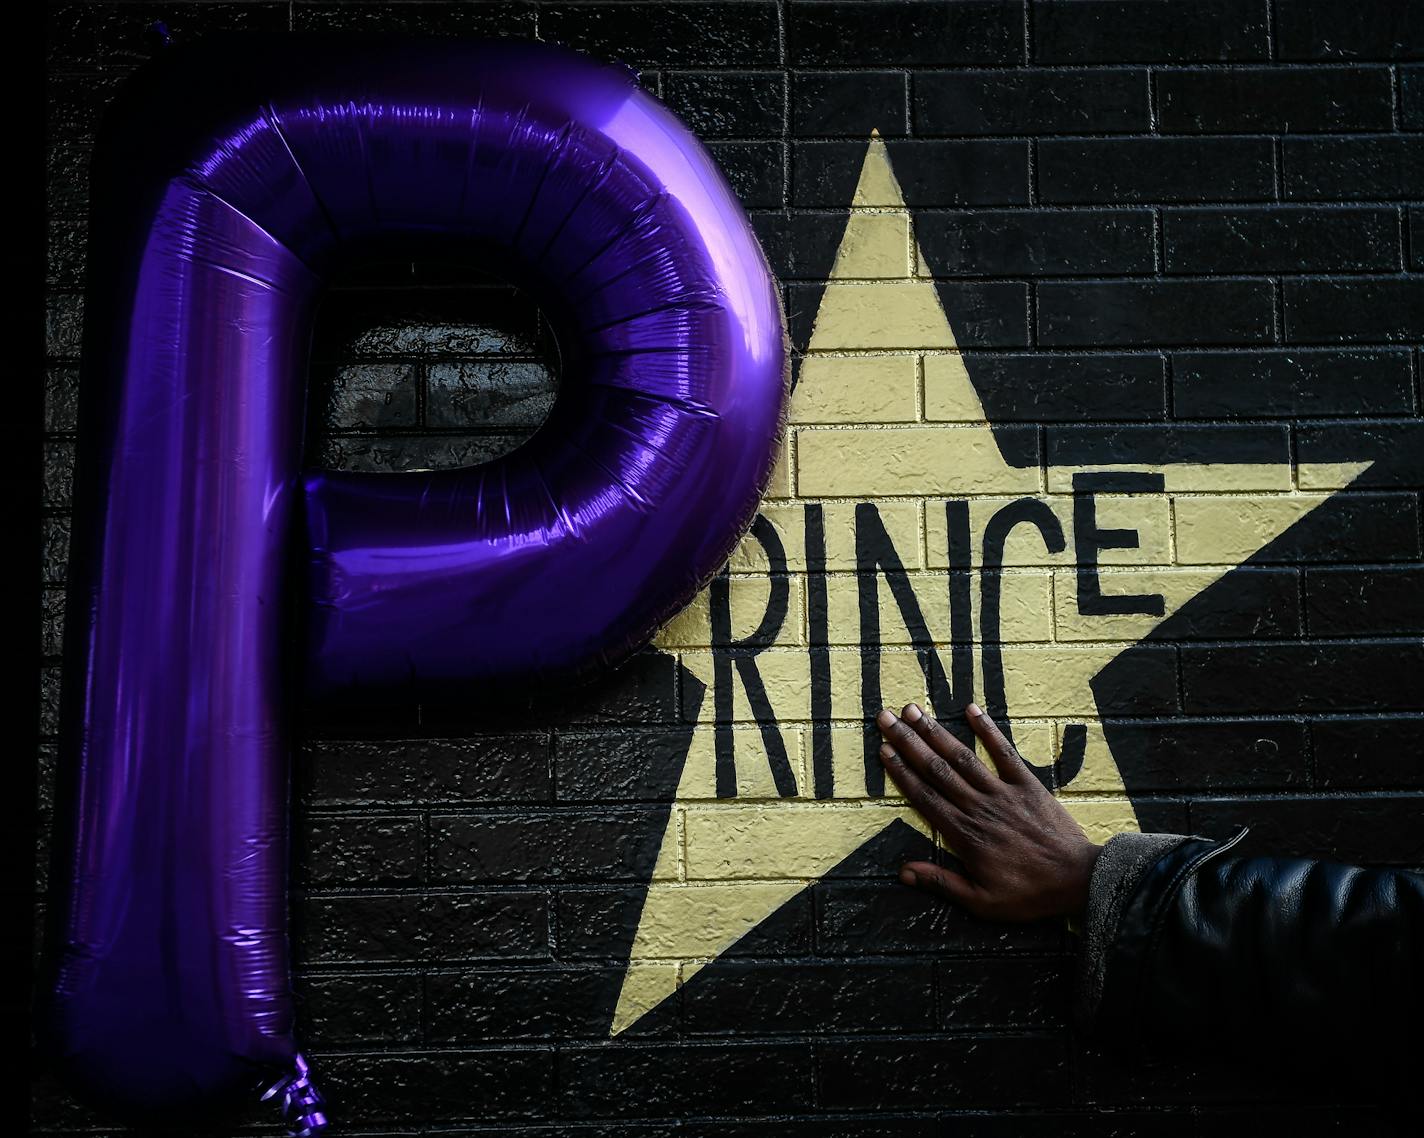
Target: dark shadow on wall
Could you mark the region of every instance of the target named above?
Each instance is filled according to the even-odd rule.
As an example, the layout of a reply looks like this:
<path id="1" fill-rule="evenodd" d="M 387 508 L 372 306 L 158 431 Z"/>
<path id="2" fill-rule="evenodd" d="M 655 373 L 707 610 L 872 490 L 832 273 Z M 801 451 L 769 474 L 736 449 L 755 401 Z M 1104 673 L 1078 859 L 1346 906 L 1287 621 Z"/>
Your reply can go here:
<path id="1" fill-rule="evenodd" d="M 1244 851 L 1416 867 L 1424 865 L 1424 831 L 1419 824 L 1424 777 L 1415 758 L 1424 742 L 1419 676 L 1424 665 L 1416 502 L 1386 467 L 1373 469 L 1176 612 L 1146 640 L 1114 660 L 1092 683 L 1100 707 L 1121 706 L 1122 714 L 1105 714 L 1106 733 L 1143 828 L 1224 838 L 1249 825 Z M 1149 658 L 1165 651 L 1179 654 L 1179 691 L 1160 694 L 1160 706 L 1136 706 L 1122 697 Z M 1348 564 L 1375 563 L 1368 573 Z"/>

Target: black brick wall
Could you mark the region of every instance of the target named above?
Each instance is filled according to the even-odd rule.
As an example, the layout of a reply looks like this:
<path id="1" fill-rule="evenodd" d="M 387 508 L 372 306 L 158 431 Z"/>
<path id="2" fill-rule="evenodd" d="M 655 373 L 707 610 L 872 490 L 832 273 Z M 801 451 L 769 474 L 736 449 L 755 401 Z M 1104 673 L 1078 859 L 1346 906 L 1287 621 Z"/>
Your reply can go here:
<path id="1" fill-rule="evenodd" d="M 1249 821 L 1256 847 L 1417 866 L 1424 861 L 1424 588 L 1419 491 L 1424 487 L 1419 348 L 1424 332 L 1424 94 L 1424 5 L 1410 0 L 813 0 L 526 2 L 112 1 L 49 6 L 48 228 L 40 818 L 48 821 L 84 269 L 87 158 L 100 112 L 124 76 L 156 47 L 148 27 L 161 19 L 178 42 L 235 31 L 337 28 L 545 38 L 627 62 L 706 139 L 744 200 L 785 288 L 796 348 L 804 346 L 872 126 L 890 141 L 890 154 L 989 416 L 1028 430 L 1027 446 L 1069 462 L 1169 453 L 1176 461 L 1378 460 L 1366 479 L 1274 544 L 1237 586 L 1258 619 L 1245 631 L 1197 606 L 1123 664 L 1165 678 L 1108 728 L 1132 766 L 1143 825 L 1219 835 Z M 904 837 L 891 831 L 780 911 L 660 1010 L 611 1043 L 605 1026 L 701 688 L 668 657 L 650 651 L 590 690 L 550 706 L 377 709 L 306 718 L 297 782 L 294 949 L 304 1034 L 345 1134 L 889 1138 L 954 1136 L 1392 1133 L 1363 1087 L 1292 1082 L 1214 1066 L 1129 1068 L 1085 1049 L 1067 1025 L 1072 948 L 1059 929 L 990 927 L 926 902 L 892 881 Z M 536 427 L 552 400 L 558 355 L 529 301 L 468 266 L 422 263 L 364 266 L 337 283 L 321 312 L 313 366 L 312 453 L 323 463 L 372 470 L 464 464 L 507 450 Z M 119 1134 L 40 1076 L 31 1117 L 44 1134 Z M 264 1109 L 220 1133 L 278 1133 Z M 43 911 L 46 861 L 40 849 L 34 901 Z"/>

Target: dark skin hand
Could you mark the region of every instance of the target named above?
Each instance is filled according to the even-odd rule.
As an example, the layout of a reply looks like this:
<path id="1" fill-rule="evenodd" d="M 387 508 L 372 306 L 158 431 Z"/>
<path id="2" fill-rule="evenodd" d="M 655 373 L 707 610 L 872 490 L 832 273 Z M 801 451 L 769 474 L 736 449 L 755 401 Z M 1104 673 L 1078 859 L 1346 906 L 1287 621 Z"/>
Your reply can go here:
<path id="1" fill-rule="evenodd" d="M 963 873 L 922 861 L 908 862 L 899 873 L 903 882 L 959 904 L 983 919 L 1018 922 L 1084 913 L 1090 877 L 1101 847 L 1091 842 L 1061 804 L 1042 785 L 990 717 L 974 704 L 967 705 L 965 716 L 993 762 L 995 772 L 913 702 L 898 716 L 887 708 L 876 719 L 885 741 L 880 750 L 881 763 L 907 799 L 942 836 L 964 867 Z"/>

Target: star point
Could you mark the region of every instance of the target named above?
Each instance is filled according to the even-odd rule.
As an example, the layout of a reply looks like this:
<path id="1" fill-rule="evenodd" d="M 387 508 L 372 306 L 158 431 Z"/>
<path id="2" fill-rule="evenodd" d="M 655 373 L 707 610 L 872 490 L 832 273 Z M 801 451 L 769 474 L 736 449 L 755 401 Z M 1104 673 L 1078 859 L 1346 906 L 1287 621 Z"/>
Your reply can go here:
<path id="1" fill-rule="evenodd" d="M 872 132 L 839 249 L 819 307 L 790 409 L 795 498 L 764 503 L 760 522 L 729 562 L 728 576 L 698 597 L 658 638 L 708 687 L 646 895 L 610 1034 L 621 1033 L 768 917 L 897 820 L 933 837 L 923 819 L 877 779 L 867 718 L 882 699 L 895 706 L 913 699 L 947 717 L 959 707 L 934 708 L 934 692 L 1002 707 L 1025 757 L 1076 765 L 1062 800 L 1095 841 L 1139 826 L 1101 720 L 1121 709 L 1099 706 L 1092 684 L 1106 666 L 1356 478 L 1370 464 L 1132 463 L 1014 465 L 996 440 L 921 249 L 884 142 Z M 1133 671 L 1131 697 L 1151 706 L 1170 662 L 1152 655 Z M 774 611 L 782 618 L 765 644 L 749 639 Z M 713 606 L 722 606 L 731 633 L 718 645 Z"/>

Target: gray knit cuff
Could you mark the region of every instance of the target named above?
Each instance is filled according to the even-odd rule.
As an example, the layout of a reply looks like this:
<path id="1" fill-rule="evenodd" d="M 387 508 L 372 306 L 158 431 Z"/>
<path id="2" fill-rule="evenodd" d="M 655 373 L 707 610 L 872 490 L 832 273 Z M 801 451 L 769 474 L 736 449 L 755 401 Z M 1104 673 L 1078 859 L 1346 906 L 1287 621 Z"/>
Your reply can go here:
<path id="1" fill-rule="evenodd" d="M 1106 954 L 1116 938 L 1120 918 L 1142 875 L 1163 856 L 1190 838 L 1181 835 L 1128 833 L 1112 837 L 1100 851 L 1090 882 L 1088 903 L 1083 927 L 1079 958 L 1076 1010 L 1080 1023 L 1088 1029 L 1095 1018 L 1104 987 Z"/>

